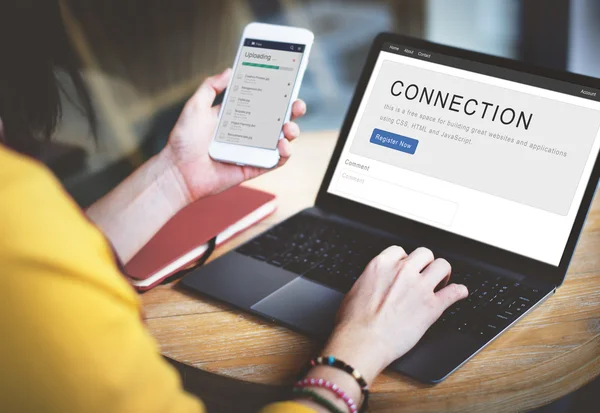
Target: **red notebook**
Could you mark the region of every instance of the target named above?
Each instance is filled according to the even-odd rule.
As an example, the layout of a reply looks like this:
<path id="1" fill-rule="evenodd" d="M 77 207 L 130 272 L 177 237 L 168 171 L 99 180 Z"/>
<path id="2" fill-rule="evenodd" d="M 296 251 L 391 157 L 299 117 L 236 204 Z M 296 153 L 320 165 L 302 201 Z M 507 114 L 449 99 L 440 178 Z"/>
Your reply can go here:
<path id="1" fill-rule="evenodd" d="M 276 208 L 275 195 L 242 186 L 238 186 L 217 195 L 198 200 L 182 210 L 164 225 L 157 233 L 125 266 L 126 273 L 134 287 L 141 291 L 151 289 L 168 277 L 198 261 L 209 248 L 209 241 L 216 236 L 216 246 L 257 223 L 274 212 Z"/>

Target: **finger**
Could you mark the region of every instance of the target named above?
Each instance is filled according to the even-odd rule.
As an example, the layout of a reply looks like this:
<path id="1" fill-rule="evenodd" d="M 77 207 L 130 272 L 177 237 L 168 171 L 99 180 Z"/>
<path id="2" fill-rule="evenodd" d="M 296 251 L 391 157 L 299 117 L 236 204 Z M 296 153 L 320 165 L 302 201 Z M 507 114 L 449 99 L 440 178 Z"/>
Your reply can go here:
<path id="1" fill-rule="evenodd" d="M 391 281 L 396 275 L 401 261 L 406 258 L 407 254 L 403 248 L 399 246 L 390 246 L 383 251 L 377 256 L 370 261 L 367 267 L 371 267 L 372 271 L 369 271 L 370 275 L 372 272 L 377 278 L 386 277 Z"/>
<path id="2" fill-rule="evenodd" d="M 211 109 L 213 116 L 213 117 L 218 118 L 219 113 L 222 105 L 220 103 L 219 105 L 213 106 Z"/>
<path id="3" fill-rule="evenodd" d="M 211 107 L 217 95 L 223 92 L 228 85 L 231 75 L 231 69 L 228 68 L 220 74 L 212 76 L 204 80 L 204 81 L 197 90 L 191 100 L 199 105 L 207 108 Z"/>
<path id="4" fill-rule="evenodd" d="M 292 107 L 292 120 L 294 120 L 306 114 L 307 108 L 306 104 L 302 99 L 301 101 L 300 99 L 295 101 Z"/>
<path id="5" fill-rule="evenodd" d="M 280 164 L 282 165 L 291 156 L 292 152 L 292 146 L 288 140 L 284 139 L 281 139 L 278 144 L 278 148 L 280 156 Z"/>
<path id="6" fill-rule="evenodd" d="M 441 306 L 440 310 L 440 314 L 456 302 L 465 298 L 468 296 L 468 290 L 466 286 L 459 284 L 450 284 L 445 287 L 436 293 L 435 294 L 439 301 Z"/>
<path id="7" fill-rule="evenodd" d="M 407 257 L 407 255 L 405 251 L 402 247 L 394 245 L 388 247 L 379 254 L 379 255 L 389 257 L 394 260 L 397 261 L 401 260 Z"/>
<path id="8" fill-rule="evenodd" d="M 265 169 L 246 165 L 246 166 L 241 167 L 243 171 L 244 179 L 245 180 L 249 180 L 259 176 L 267 172 L 268 170 L 269 169 Z M 233 165 L 229 165 L 233 168 L 238 168 L 238 166 Z"/>
<path id="9" fill-rule="evenodd" d="M 353 288 L 359 288 L 367 292 L 375 297 L 383 295 L 388 291 L 399 271 L 402 260 L 406 258 L 406 253 L 402 247 L 396 246 L 390 246 L 383 251 L 369 262 L 365 269 Z"/>
<path id="10" fill-rule="evenodd" d="M 399 246 L 394 245 L 385 249 L 380 255 L 386 258 L 391 260 L 391 265 L 394 270 L 388 271 L 391 280 L 394 277 L 398 274 L 401 267 L 403 260 L 407 258 L 407 254 L 403 248 Z"/>
<path id="11" fill-rule="evenodd" d="M 292 141 L 297 138 L 300 134 L 300 129 L 298 125 L 294 122 L 289 122 L 284 125 L 283 130 L 285 139 L 286 139 L 291 142 Z"/>
<path id="12" fill-rule="evenodd" d="M 436 259 L 423 270 L 422 274 L 428 284 L 433 289 L 449 277 L 451 272 L 451 266 L 448 261 L 442 258 Z"/>
<path id="13" fill-rule="evenodd" d="M 423 271 L 424 268 L 434 261 L 434 256 L 432 251 L 428 249 L 423 247 L 419 247 L 412 252 L 406 259 L 406 265 L 419 272 Z"/>

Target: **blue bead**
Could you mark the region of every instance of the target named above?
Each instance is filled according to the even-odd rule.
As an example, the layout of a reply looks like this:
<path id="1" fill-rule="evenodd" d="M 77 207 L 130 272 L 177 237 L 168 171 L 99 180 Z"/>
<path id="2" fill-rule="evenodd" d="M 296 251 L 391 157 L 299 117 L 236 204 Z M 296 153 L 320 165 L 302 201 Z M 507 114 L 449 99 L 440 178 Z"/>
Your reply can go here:
<path id="1" fill-rule="evenodd" d="M 329 356 L 328 359 L 328 363 L 329 365 L 333 365 L 333 364 L 335 360 L 335 358 L 331 356 Z"/>

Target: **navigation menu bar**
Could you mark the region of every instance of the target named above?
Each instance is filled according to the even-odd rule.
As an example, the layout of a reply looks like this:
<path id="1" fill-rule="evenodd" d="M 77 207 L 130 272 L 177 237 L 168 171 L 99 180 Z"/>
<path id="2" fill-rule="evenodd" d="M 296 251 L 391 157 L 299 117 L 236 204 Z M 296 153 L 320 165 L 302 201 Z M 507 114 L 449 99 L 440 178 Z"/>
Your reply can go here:
<path id="1" fill-rule="evenodd" d="M 404 56 L 452 67 L 519 83 L 554 91 L 595 101 L 600 102 L 600 90 L 550 78 L 487 64 L 432 52 L 411 47 L 388 43 L 384 43 L 382 50 L 388 52 Z"/>

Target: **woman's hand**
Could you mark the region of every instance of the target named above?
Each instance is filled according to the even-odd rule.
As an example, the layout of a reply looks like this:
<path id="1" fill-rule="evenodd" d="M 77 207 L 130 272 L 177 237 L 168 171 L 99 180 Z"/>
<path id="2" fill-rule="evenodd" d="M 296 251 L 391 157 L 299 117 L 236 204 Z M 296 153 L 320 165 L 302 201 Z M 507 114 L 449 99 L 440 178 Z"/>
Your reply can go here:
<path id="1" fill-rule="evenodd" d="M 164 150 L 174 167 L 175 172 L 180 176 L 180 183 L 190 202 L 202 197 L 218 193 L 245 181 L 260 175 L 268 170 L 247 166 L 238 166 L 217 162 L 211 159 L 208 153 L 209 146 L 217 124 L 219 107 L 211 107 L 215 97 L 227 87 L 231 74 L 231 69 L 227 69 L 223 73 L 207 78 L 186 104 L 177 123 L 172 131 L 167 145 Z M 278 166 L 283 165 L 291 155 L 291 147 L 290 142 L 297 138 L 300 132 L 296 123 L 288 122 L 283 129 L 285 138 L 279 141 L 278 147 L 281 158 Z M 292 105 L 292 120 L 304 115 L 307 107 L 303 101 L 299 100 Z"/>
<path id="2" fill-rule="evenodd" d="M 451 270 L 450 264 L 444 259 L 434 259 L 433 253 L 425 248 L 418 248 L 409 255 L 401 247 L 393 246 L 388 248 L 370 262 L 361 276 L 347 295 L 338 314 L 337 325 L 322 355 L 332 355 L 353 366 L 364 375 L 370 385 L 377 375 L 392 362 L 406 353 L 416 344 L 427 330 L 447 308 L 456 302 L 467 297 L 468 293 L 466 286 L 451 284 L 434 293 L 436 286 L 447 283 Z"/>
<path id="3" fill-rule="evenodd" d="M 467 297 L 468 293 L 466 286 L 451 284 L 434 293 L 438 285 L 447 283 L 451 270 L 450 264 L 445 259 L 435 259 L 431 251 L 425 248 L 418 248 L 409 255 L 400 247 L 393 246 L 388 248 L 372 260 L 346 297 L 339 311 L 335 329 L 323 351 L 322 356 L 333 356 L 347 363 L 359 371 L 370 386 L 381 371 L 412 348 L 444 310 L 459 300 Z M 336 384 L 358 404 L 362 398 L 360 389 L 353 377 L 343 371 L 326 366 L 315 366 L 308 372 L 307 377 L 324 379 Z M 317 388 L 315 392 L 328 399 L 340 409 L 346 409 L 345 404 L 338 399 L 334 399 L 329 391 Z M 319 412 L 327 411 L 312 401 L 300 398 L 299 402 Z"/>
<path id="4" fill-rule="evenodd" d="M 243 167 L 215 162 L 208 156 L 208 150 L 217 122 L 219 108 L 211 106 L 215 97 L 225 89 L 232 73 L 229 69 L 219 75 L 208 78 L 187 103 L 170 135 L 167 145 L 160 153 L 149 160 L 112 191 L 87 209 L 86 214 L 108 237 L 123 262 L 127 263 L 170 218 L 187 205 L 199 198 L 218 193 L 261 174 L 267 170 L 250 167 Z M 281 158 L 279 165 L 284 164 L 291 154 L 290 142 L 299 135 L 299 127 L 291 121 L 283 127 L 285 139 L 280 140 L 278 146 Z M 298 101 L 293 104 L 292 118 L 302 116 L 306 110 L 304 102 Z"/>

